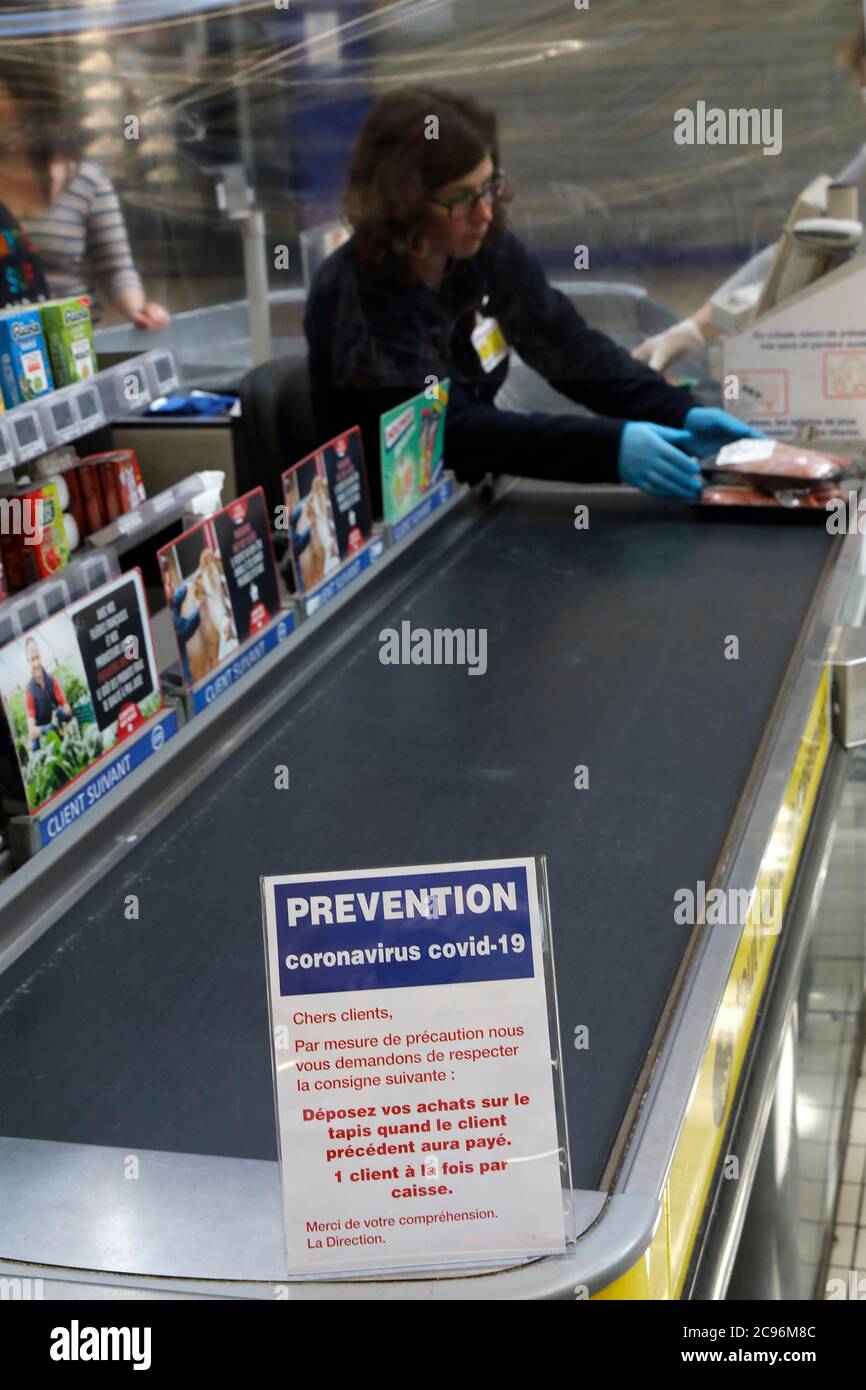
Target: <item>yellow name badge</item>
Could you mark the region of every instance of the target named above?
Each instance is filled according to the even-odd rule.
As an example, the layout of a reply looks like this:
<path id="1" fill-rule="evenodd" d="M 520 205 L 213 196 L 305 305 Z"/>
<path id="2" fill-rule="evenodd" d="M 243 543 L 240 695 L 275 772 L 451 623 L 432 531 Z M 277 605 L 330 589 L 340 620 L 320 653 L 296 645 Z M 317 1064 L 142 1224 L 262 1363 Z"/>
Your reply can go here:
<path id="1" fill-rule="evenodd" d="M 486 317 L 478 320 L 471 334 L 471 340 L 484 370 L 489 373 L 508 356 L 509 348 L 496 318 Z"/>

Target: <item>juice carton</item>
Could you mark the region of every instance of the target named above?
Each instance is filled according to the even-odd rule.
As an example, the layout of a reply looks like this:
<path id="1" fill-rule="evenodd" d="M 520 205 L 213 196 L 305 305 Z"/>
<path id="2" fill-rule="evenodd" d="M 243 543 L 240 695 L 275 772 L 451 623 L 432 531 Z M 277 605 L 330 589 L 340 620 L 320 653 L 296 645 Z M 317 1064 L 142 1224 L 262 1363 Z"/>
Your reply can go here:
<path id="1" fill-rule="evenodd" d="M 68 385 L 91 379 L 98 369 L 91 320 L 90 299 L 86 296 L 49 302 L 38 306 L 55 379 L 58 385 Z"/>
<path id="2" fill-rule="evenodd" d="M 38 307 L 20 309 L 0 315 L 0 384 L 5 404 L 9 408 L 28 402 L 51 391 L 54 387 L 43 329 Z"/>

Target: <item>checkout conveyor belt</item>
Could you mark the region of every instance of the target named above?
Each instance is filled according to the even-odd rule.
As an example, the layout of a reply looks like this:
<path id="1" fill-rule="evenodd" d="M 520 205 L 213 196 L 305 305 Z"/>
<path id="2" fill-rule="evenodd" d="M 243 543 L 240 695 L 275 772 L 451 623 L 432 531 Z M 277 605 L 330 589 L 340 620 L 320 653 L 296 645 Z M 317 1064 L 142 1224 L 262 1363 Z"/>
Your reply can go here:
<path id="1" fill-rule="evenodd" d="M 467 500 L 299 647 L 290 664 L 293 678 L 315 651 L 326 658 L 277 711 L 260 720 L 253 700 L 215 768 L 0 976 L 0 1134 L 23 1139 L 265 1160 L 276 1159 L 259 889 L 259 875 L 537 854 L 547 855 L 574 1188 L 599 1189 L 692 930 L 673 922 L 674 890 L 712 879 L 791 661 L 836 544 L 821 525 L 733 522 L 619 490 L 576 492 L 521 485 L 484 512 Z M 458 667 L 387 666 L 379 661 L 381 630 L 408 621 L 414 627 L 486 629 L 487 674 Z M 572 511 L 581 500 L 591 509 L 589 529 L 575 530 Z M 274 768 L 290 767 L 290 791 L 274 790 Z M 579 1024 L 589 1028 L 589 1051 L 569 1045 Z M 137 894 L 140 920 L 125 920 L 124 901 Z M 574 769 L 589 768 L 589 789 L 574 790 Z M 739 639 L 739 660 L 724 659 L 728 636 Z"/>

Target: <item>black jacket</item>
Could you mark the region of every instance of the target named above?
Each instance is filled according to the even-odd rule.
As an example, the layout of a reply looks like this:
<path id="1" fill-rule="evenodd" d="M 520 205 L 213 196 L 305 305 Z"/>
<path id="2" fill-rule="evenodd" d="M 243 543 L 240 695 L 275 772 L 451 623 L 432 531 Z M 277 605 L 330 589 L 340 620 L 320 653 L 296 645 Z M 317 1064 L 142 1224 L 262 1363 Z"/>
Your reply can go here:
<path id="1" fill-rule="evenodd" d="M 473 258 L 450 261 L 438 289 L 405 282 L 395 261 L 372 267 L 360 260 L 352 237 L 319 267 L 310 291 L 304 318 L 317 429 L 323 441 L 357 423 L 362 426 L 374 513 L 381 514 L 378 420 L 382 413 L 429 386 L 431 377 L 451 378 L 444 447 L 445 462 L 463 481 L 476 482 L 488 471 L 555 480 L 615 482 L 622 421 L 632 418 L 679 426 L 696 399 L 635 360 L 603 333 L 590 329 L 565 295 L 549 286 L 540 262 L 507 230 L 493 239 L 487 238 Z M 508 371 L 507 361 L 485 374 L 470 339 L 477 312 L 497 318 L 508 343 L 561 393 L 597 413 L 594 417 L 502 411 L 492 402 Z"/>

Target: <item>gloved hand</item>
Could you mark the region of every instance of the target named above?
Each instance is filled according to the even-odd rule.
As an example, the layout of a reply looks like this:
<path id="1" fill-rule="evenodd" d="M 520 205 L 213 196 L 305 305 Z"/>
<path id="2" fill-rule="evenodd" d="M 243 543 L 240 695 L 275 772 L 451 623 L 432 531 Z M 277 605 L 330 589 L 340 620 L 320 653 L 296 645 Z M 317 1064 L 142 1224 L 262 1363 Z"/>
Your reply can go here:
<path id="1" fill-rule="evenodd" d="M 295 556 L 299 557 L 309 544 L 310 540 L 310 527 L 301 528 L 300 523 L 304 515 L 303 505 L 297 505 L 293 510 L 290 516 L 290 525 L 292 549 Z"/>
<path id="2" fill-rule="evenodd" d="M 725 445 L 739 439 L 750 438 L 766 438 L 766 434 L 741 421 L 723 409 L 703 407 L 692 407 L 685 416 L 684 427 L 691 437 L 690 448 L 700 459 L 716 452 Z"/>
<path id="3" fill-rule="evenodd" d="M 676 445 L 688 445 L 692 437 L 689 431 L 646 422 L 627 422 L 621 436 L 618 463 L 619 476 L 623 482 L 660 497 L 678 497 L 694 501 L 699 496 L 703 486 L 703 480 L 697 462 Z"/>
<path id="4" fill-rule="evenodd" d="M 644 340 L 631 354 L 634 358 L 661 372 L 676 361 L 692 356 L 705 349 L 707 343 L 696 321 L 690 317 L 673 325 L 669 328 Z"/>

